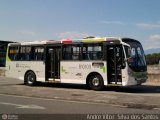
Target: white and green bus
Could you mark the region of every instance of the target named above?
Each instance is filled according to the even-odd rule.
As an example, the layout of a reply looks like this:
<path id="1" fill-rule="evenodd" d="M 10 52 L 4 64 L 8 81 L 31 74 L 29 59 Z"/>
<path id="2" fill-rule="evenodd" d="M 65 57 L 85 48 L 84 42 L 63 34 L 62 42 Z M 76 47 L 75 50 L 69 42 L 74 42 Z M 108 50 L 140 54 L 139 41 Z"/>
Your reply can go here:
<path id="1" fill-rule="evenodd" d="M 62 40 L 58 41 L 52 40 L 38 42 L 14 43 L 10 43 L 8 46 L 8 51 L 6 59 L 6 76 L 20 79 L 24 80 L 24 84 L 33 86 L 38 82 L 45 82 L 66 83 L 81 84 L 85 84 L 89 87 L 94 90 L 99 90 L 106 86 L 110 85 L 119 86 L 138 85 L 146 81 L 147 77 L 147 70 L 144 53 L 141 43 L 139 41 L 129 38 L 118 38 L 114 37 L 110 38 L 99 38 L 89 37 L 84 39 L 76 40 Z"/>

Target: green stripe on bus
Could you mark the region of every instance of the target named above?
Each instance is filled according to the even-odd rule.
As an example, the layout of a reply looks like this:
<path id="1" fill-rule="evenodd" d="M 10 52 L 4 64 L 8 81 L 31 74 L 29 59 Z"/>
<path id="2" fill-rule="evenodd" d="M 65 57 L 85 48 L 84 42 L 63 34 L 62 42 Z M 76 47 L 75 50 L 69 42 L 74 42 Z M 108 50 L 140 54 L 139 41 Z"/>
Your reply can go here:
<path id="1" fill-rule="evenodd" d="M 106 41 L 106 40 L 102 38 L 103 39 L 84 39 L 81 41 L 85 43 L 92 42 L 101 42 Z"/>
<path id="2" fill-rule="evenodd" d="M 8 55 L 8 50 L 9 52 L 8 48 L 7 50 L 6 54 L 7 53 L 6 59 L 7 63 L 9 61 L 11 61 L 11 60 Z"/>
<path id="3" fill-rule="evenodd" d="M 62 65 L 60 70 L 62 71 L 60 72 L 65 72 L 65 69 L 63 67 Z"/>
<path id="4" fill-rule="evenodd" d="M 106 71 L 106 67 L 105 66 L 101 66 L 100 68 L 103 72 L 104 74 Z"/>
<path id="5" fill-rule="evenodd" d="M 11 61 L 9 57 L 7 55 L 6 60 L 7 62 Z"/>

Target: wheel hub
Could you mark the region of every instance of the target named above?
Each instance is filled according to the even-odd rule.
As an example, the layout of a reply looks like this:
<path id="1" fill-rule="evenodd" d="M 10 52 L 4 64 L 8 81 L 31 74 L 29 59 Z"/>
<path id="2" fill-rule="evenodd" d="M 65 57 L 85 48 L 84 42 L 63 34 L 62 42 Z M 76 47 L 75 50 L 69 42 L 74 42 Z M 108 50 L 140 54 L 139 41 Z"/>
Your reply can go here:
<path id="1" fill-rule="evenodd" d="M 92 81 L 92 84 L 95 86 L 99 86 L 100 83 L 98 78 L 94 78 Z"/>
<path id="2" fill-rule="evenodd" d="M 28 82 L 31 83 L 33 82 L 34 78 L 30 75 L 28 78 Z"/>

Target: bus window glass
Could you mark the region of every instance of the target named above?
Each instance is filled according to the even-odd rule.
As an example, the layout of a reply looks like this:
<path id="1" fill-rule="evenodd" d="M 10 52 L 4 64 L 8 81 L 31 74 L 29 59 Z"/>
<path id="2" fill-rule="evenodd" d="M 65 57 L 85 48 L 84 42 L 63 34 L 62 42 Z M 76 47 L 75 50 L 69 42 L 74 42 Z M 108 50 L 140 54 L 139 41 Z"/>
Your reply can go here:
<path id="1" fill-rule="evenodd" d="M 103 45 L 95 44 L 84 44 L 83 47 L 83 60 L 102 60 L 103 59 L 102 46 Z"/>
<path id="2" fill-rule="evenodd" d="M 132 52 L 131 50 L 133 56 L 135 56 L 136 52 L 135 54 L 135 48 L 132 48 Z"/>
<path id="3" fill-rule="evenodd" d="M 72 59 L 71 52 L 71 46 L 64 46 L 63 49 L 63 60 L 71 60 Z"/>
<path id="4" fill-rule="evenodd" d="M 81 52 L 80 45 L 65 45 L 67 46 L 63 46 L 63 60 L 80 60 L 80 54 Z"/>
<path id="5" fill-rule="evenodd" d="M 8 55 L 10 59 L 14 61 L 14 60 L 18 60 L 18 50 L 19 50 L 17 46 L 11 46 L 13 47 L 9 47 L 9 53 L 8 54 L 10 55 Z"/>
<path id="6" fill-rule="evenodd" d="M 40 61 L 38 60 L 43 60 L 44 58 L 44 48 L 42 47 L 34 47 L 33 50 L 33 54 L 31 55 L 33 55 L 32 59 L 35 60 Z"/>
<path id="7" fill-rule="evenodd" d="M 29 47 L 23 46 L 22 48 L 21 46 L 20 53 L 20 60 L 26 60 L 24 61 L 30 60 L 31 52 L 31 47 Z"/>
<path id="8" fill-rule="evenodd" d="M 79 60 L 80 58 L 80 46 L 72 46 L 73 52 L 73 54 L 72 59 L 75 60 Z"/>
<path id="9" fill-rule="evenodd" d="M 137 51 L 137 52 L 140 56 L 141 55 L 143 54 L 140 52 L 142 52 L 140 48 L 138 46 Z"/>

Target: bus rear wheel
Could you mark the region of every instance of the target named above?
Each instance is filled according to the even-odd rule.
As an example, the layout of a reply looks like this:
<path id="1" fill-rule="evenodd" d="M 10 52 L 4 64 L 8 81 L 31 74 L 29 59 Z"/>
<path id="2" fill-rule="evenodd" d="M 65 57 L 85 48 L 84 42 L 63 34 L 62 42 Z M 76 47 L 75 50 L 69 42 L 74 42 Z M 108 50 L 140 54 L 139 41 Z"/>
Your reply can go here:
<path id="1" fill-rule="evenodd" d="M 91 89 L 94 90 L 98 91 L 103 89 L 104 88 L 104 84 L 103 79 L 101 76 L 102 75 L 97 75 L 99 74 L 95 75 L 94 75 L 90 77 L 89 82 L 88 84 Z"/>
<path id="2" fill-rule="evenodd" d="M 25 77 L 24 84 L 31 86 L 35 86 L 36 84 L 36 75 L 32 72 L 31 71 L 27 73 Z"/>

